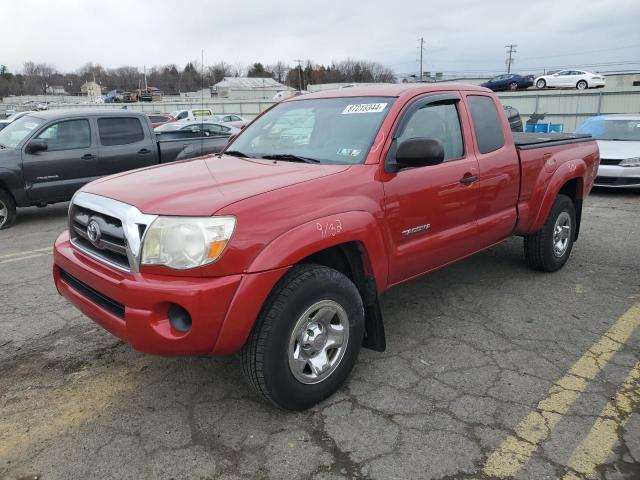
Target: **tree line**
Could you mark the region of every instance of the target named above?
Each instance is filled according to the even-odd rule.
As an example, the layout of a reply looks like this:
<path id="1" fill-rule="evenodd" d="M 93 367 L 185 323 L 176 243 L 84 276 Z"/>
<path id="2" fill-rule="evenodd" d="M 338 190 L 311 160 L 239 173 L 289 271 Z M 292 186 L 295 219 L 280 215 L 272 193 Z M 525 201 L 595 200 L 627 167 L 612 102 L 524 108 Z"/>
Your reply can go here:
<path id="1" fill-rule="evenodd" d="M 55 93 L 54 87 L 63 88 L 68 94 L 79 94 L 84 83 L 90 81 L 95 81 L 108 90 L 119 89 L 130 91 L 144 87 L 145 76 L 147 85 L 158 88 L 166 94 L 176 94 L 195 91 L 214 85 L 226 77 L 243 77 L 272 78 L 297 90 L 305 90 L 310 84 L 346 82 L 396 82 L 396 77 L 392 70 L 377 62 L 348 59 L 328 65 L 315 64 L 310 59 L 292 66 L 282 61 L 267 65 L 257 62 L 247 66 L 232 64 L 222 61 L 212 65 L 202 66 L 198 61 L 191 61 L 180 67 L 175 64 L 170 64 L 143 69 L 133 66 L 123 66 L 116 68 L 106 68 L 101 65 L 89 62 L 74 72 L 61 72 L 53 65 L 46 63 L 25 62 L 21 71 L 12 74 L 4 65 L 0 65 L 0 98 L 12 95 L 34 95 Z"/>

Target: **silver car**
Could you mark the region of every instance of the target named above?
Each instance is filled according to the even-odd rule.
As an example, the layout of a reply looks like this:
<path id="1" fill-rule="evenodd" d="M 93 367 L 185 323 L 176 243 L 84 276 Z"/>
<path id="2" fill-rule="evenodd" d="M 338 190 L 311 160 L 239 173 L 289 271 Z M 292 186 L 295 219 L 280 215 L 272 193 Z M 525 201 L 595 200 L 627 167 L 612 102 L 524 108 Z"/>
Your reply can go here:
<path id="1" fill-rule="evenodd" d="M 619 188 L 640 188 L 640 114 L 604 115 L 590 118 L 577 129 L 575 133 L 590 134 L 598 141 L 601 159 L 600 165 L 595 183 L 596 186 Z"/>
<path id="2" fill-rule="evenodd" d="M 210 119 L 216 122 L 223 123 L 232 126 L 236 128 L 242 128 L 249 123 L 249 120 L 237 115 L 233 114 L 220 114 L 216 115 L 213 115 Z"/>

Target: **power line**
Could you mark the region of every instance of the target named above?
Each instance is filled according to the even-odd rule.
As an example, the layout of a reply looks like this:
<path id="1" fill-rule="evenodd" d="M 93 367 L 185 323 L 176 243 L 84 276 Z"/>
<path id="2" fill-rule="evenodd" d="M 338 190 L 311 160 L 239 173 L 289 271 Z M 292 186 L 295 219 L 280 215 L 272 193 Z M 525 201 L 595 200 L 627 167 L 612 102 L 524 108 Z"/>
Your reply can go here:
<path id="1" fill-rule="evenodd" d="M 508 57 L 506 61 L 507 67 L 507 73 L 510 73 L 512 63 L 514 63 L 513 54 L 517 53 L 516 49 L 514 48 L 518 46 L 517 45 L 511 44 L 504 47 L 508 49 Z"/>

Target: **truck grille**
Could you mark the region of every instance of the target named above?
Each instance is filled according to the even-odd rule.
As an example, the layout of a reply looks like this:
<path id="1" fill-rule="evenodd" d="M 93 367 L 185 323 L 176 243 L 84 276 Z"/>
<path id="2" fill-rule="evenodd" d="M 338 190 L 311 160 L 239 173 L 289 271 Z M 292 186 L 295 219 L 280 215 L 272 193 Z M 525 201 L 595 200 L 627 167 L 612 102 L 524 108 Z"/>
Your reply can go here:
<path id="1" fill-rule="evenodd" d="M 618 165 L 620 164 L 622 160 L 620 159 L 609 159 L 601 158 L 600 163 L 602 165 Z"/>
<path id="2" fill-rule="evenodd" d="M 96 257 L 122 269 L 129 270 L 130 266 L 127 254 L 127 243 L 122 223 L 119 219 L 73 204 L 70 210 L 70 231 L 72 240 L 75 246 L 92 256 Z M 97 240 L 92 241 L 88 232 L 88 226 L 93 222 L 98 228 L 100 233 Z"/>

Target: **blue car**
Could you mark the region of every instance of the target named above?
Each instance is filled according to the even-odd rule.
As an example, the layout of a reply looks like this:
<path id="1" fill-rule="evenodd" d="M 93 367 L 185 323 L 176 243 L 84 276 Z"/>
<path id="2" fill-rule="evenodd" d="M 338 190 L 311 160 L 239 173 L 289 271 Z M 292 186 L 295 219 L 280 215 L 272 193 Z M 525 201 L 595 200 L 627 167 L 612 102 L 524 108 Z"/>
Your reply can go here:
<path id="1" fill-rule="evenodd" d="M 531 75 L 524 76 L 515 74 L 504 74 L 495 77 L 486 82 L 482 83 L 481 86 L 491 89 L 493 91 L 512 90 L 525 89 L 533 85 L 533 76 Z"/>

